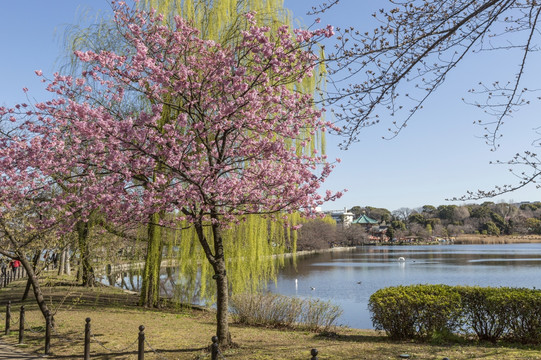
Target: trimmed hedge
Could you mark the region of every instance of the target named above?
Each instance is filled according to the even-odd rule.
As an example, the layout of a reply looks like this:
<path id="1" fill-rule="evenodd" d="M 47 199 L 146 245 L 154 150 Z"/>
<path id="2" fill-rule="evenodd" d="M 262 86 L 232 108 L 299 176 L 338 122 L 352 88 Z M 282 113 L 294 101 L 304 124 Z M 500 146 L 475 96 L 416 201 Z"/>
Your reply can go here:
<path id="1" fill-rule="evenodd" d="M 504 305 L 507 311 L 509 328 L 508 333 L 506 337 L 511 341 L 529 344 L 541 344 L 541 291 L 529 289 L 509 289 L 504 300 Z"/>
<path id="2" fill-rule="evenodd" d="M 449 286 L 443 285 L 413 285 L 384 288 L 379 290 L 371 296 L 368 305 L 374 327 L 379 330 L 385 330 L 388 335 L 394 339 L 420 338 L 424 339 L 432 337 L 436 333 L 453 332 L 460 324 L 460 295 Z"/>
<path id="3" fill-rule="evenodd" d="M 504 287 L 498 288 L 437 285 L 413 285 L 393 287 L 378 290 L 369 299 L 369 309 L 372 314 L 372 321 L 376 329 L 383 330 L 393 339 L 428 339 L 440 334 L 474 335 L 480 340 L 495 342 L 501 339 L 527 344 L 541 344 L 541 291 L 523 288 L 512 288 Z"/>
<path id="4" fill-rule="evenodd" d="M 462 306 L 462 310 L 465 326 L 463 332 L 467 334 L 473 332 L 479 340 L 483 340 L 495 342 L 508 332 L 508 311 L 504 300 L 506 296 L 506 290 L 503 288 L 477 287 L 465 287 L 461 286 L 455 288 L 460 295 Z"/>

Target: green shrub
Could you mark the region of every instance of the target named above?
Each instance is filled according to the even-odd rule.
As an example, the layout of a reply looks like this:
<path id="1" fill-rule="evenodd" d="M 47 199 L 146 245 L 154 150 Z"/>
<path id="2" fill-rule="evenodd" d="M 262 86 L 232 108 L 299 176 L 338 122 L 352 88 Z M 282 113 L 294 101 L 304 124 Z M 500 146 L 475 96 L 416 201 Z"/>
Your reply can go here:
<path id="1" fill-rule="evenodd" d="M 436 333 L 440 334 L 451 333 L 460 326 L 460 297 L 450 286 L 442 285 L 414 285 L 412 286 L 402 286 L 380 289 L 370 297 L 368 308 L 372 314 L 372 321 L 375 328 L 386 332 L 392 339 L 429 338 Z"/>
<path id="2" fill-rule="evenodd" d="M 474 331 L 479 339 L 494 342 L 504 338 L 514 342 L 537 344 L 541 343 L 541 291 L 522 288 L 511 288 L 505 287 L 497 288 L 465 287 L 458 287 L 463 306 L 463 311 L 467 326 Z"/>
<path id="3" fill-rule="evenodd" d="M 245 294 L 234 295 L 231 299 L 231 311 L 236 321 L 243 324 L 265 326 L 282 326 L 294 328 L 302 328 L 314 331 L 327 331 L 334 325 L 336 320 L 342 313 L 340 307 L 318 299 L 302 299 L 270 293 Z"/>
<path id="4" fill-rule="evenodd" d="M 451 337 L 454 331 L 456 336 L 475 334 L 479 340 L 490 341 L 494 343 L 501 339 L 527 344 L 541 344 L 541 291 L 523 288 L 502 288 L 432 285 L 414 285 L 387 288 L 379 290 L 371 296 L 369 303 L 373 323 L 376 329 L 385 330 L 390 337 L 396 339 L 426 338 L 438 339 Z"/>
<path id="5" fill-rule="evenodd" d="M 541 291 L 528 289 L 514 289 L 506 288 L 501 290 L 504 294 L 502 301 L 502 306 L 506 309 L 508 317 L 507 318 L 509 331 L 506 337 L 510 341 L 528 344 L 541 344 Z"/>
<path id="6" fill-rule="evenodd" d="M 473 331 L 480 340 L 495 342 L 501 338 L 507 331 L 508 327 L 508 313 L 503 301 L 505 297 L 504 293 L 501 288 L 481 287 L 465 287 L 461 286 L 456 288 L 460 296 L 462 304 L 462 312 L 465 326 L 463 330 L 466 333 Z"/>

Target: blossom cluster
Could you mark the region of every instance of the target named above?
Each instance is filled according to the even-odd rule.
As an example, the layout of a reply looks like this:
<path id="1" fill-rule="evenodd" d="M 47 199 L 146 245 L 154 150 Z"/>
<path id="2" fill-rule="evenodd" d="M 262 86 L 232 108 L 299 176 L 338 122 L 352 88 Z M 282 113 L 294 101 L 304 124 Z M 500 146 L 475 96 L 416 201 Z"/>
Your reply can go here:
<path id="1" fill-rule="evenodd" d="M 333 126 L 324 120 L 311 95 L 298 92 L 295 85 L 311 74 L 318 59 L 309 49 L 319 38 L 332 36 L 332 27 L 314 31 L 299 30 L 292 35 L 284 25 L 274 34 L 267 28 L 250 24 L 250 14 L 240 40 L 235 46 L 225 46 L 199 37 L 199 31 L 177 16 L 173 28 L 163 25 L 161 15 L 132 9 L 121 2 L 115 5 L 115 20 L 129 49 L 121 55 L 111 51 L 75 53 L 79 60 L 90 65 L 78 78 L 56 74 L 52 80 L 47 80 L 47 90 L 55 97 L 46 102 L 0 109 L 0 115 L 20 121 L 21 136 L 2 139 L 0 143 L 0 199 L 6 207 L 23 199 L 38 188 L 51 194 L 48 206 L 69 215 L 76 212 L 83 219 L 90 211 L 98 209 L 115 221 L 139 221 L 158 211 L 167 211 L 189 221 L 209 221 L 226 224 L 245 214 L 288 212 L 304 209 L 309 213 L 323 202 L 339 197 L 340 193 L 329 193 L 323 198 L 317 192 L 334 167 L 324 156 L 299 150 L 309 145 L 315 134 Z"/>

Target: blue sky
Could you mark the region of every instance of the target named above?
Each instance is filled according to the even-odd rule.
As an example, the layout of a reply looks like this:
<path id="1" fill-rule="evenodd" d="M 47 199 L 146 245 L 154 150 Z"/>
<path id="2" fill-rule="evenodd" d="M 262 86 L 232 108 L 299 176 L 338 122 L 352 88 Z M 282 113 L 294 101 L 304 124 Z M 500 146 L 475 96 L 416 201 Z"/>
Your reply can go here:
<path id="1" fill-rule="evenodd" d="M 465 194 L 467 190 L 487 189 L 516 181 L 504 165 L 489 165 L 490 161 L 510 159 L 514 154 L 526 149 L 536 137 L 532 129 L 538 126 L 537 119 L 541 110 L 538 103 L 523 108 L 505 125 L 500 149 L 492 153 L 480 138 L 484 131 L 471 123 L 483 116 L 480 111 L 462 102 L 461 98 L 468 96 L 467 90 L 481 81 L 498 80 L 497 76 L 512 75 L 515 65 L 513 53 L 503 54 L 488 53 L 473 56 L 459 66 L 447 82 L 403 132 L 393 140 L 385 140 L 387 125 L 377 126 L 364 130 L 359 141 L 346 151 L 338 150 L 339 138 L 329 137 L 327 152 L 332 159 L 338 157 L 342 160 L 323 187 L 333 190 L 349 189 L 337 202 L 325 204 L 322 209 L 340 209 L 357 205 L 383 207 L 393 210 L 402 207 L 416 208 L 426 204 L 434 205 L 451 204 L 444 199 Z M 59 68 L 63 42 L 63 31 L 66 25 L 77 23 L 85 9 L 109 11 L 110 7 L 106 0 L 0 1 L 0 44 L 2 51 L 0 58 L 0 104 L 5 105 L 26 101 L 22 88 L 29 88 L 31 97 L 41 101 L 46 95 L 33 70 L 42 69 L 45 75 L 50 75 Z M 339 6 L 322 16 L 322 25 L 329 23 L 341 27 L 353 25 L 361 30 L 373 28 L 371 13 L 382 4 L 381 0 L 342 0 Z M 541 199 L 535 185 L 489 200 L 494 201 L 535 201 Z M 295 17 L 301 17 L 311 22 L 304 14 L 314 1 L 308 0 L 285 0 L 285 5 L 291 8 Z M 531 71 L 529 79 L 532 89 L 539 81 L 539 71 Z"/>

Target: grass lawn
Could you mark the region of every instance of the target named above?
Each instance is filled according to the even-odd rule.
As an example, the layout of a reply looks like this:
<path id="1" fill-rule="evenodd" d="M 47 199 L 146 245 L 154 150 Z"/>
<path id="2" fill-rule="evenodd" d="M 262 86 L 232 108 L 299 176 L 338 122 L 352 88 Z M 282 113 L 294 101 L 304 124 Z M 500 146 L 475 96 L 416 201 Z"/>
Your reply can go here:
<path id="1" fill-rule="evenodd" d="M 52 278 L 43 280 L 44 294 L 50 307 L 55 311 L 56 328 L 51 339 L 51 350 L 53 354 L 49 359 L 82 359 L 83 353 L 85 318 L 91 318 L 91 359 L 137 359 L 137 342 L 139 325 L 144 325 L 147 342 L 145 360 L 172 359 L 210 359 L 208 348 L 215 330 L 215 315 L 208 310 L 166 308 L 158 310 L 143 309 L 136 306 L 138 296 L 107 287 L 83 288 L 75 285 L 72 280 Z M 241 326 L 233 323 L 231 327 L 232 337 L 237 346 L 222 352 L 225 359 L 282 360 L 311 359 L 310 348 L 318 348 L 320 360 L 331 359 L 399 359 L 401 354 L 409 354 L 411 359 L 442 359 L 447 356 L 450 360 L 472 359 L 541 359 L 541 347 L 527 347 L 518 345 L 502 344 L 495 345 L 465 341 L 451 343 L 431 344 L 392 341 L 378 331 L 337 328 L 334 333 L 326 336 L 305 331 Z M 26 283 L 18 281 L 0 290 L 0 338 L 3 343 L 14 344 L 18 343 L 18 324 L 13 324 L 11 334 L 4 336 L 5 316 L 5 306 L 8 301 L 12 301 L 12 320 L 18 320 L 22 294 Z M 32 296 L 24 303 L 26 310 L 26 323 L 33 328 L 25 332 L 25 344 L 21 350 L 40 353 L 44 352 L 44 322 Z"/>

